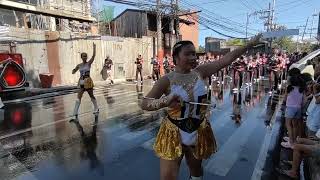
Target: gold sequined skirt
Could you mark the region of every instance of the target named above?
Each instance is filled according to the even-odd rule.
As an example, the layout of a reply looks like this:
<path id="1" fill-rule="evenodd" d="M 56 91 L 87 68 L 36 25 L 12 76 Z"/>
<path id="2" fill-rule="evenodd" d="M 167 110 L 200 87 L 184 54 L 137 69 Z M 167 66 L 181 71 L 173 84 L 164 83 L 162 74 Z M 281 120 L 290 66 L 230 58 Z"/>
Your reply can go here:
<path id="1" fill-rule="evenodd" d="M 94 85 L 93 81 L 91 77 L 87 77 L 83 79 L 79 79 L 78 86 L 81 88 L 86 89 L 84 90 L 91 89 L 95 86 Z"/>
<path id="2" fill-rule="evenodd" d="M 181 157 L 183 153 L 182 149 L 181 138 L 179 128 L 172 123 L 165 117 L 162 122 L 153 148 L 157 156 L 163 159 L 168 160 L 175 160 Z M 216 142 L 210 123 L 205 119 L 200 126 L 197 132 L 197 138 L 195 146 L 194 154 L 195 158 L 200 159 L 207 159 L 213 154 L 217 151 L 217 146 Z"/>

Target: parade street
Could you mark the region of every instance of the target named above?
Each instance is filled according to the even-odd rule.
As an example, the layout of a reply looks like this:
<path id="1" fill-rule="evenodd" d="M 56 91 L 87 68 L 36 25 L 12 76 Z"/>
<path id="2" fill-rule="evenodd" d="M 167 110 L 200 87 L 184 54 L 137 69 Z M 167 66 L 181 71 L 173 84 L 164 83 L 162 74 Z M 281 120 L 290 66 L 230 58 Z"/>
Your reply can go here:
<path id="1" fill-rule="evenodd" d="M 76 91 L 65 92 L 49 97 L 42 96 L 22 99 L 8 102 L 0 115 L 0 169 L 1 179 L 60 179 L 93 179 L 134 180 L 159 180 L 159 160 L 153 152 L 152 146 L 161 121 L 161 110 L 154 112 L 143 111 L 139 105 L 142 99 L 151 88 L 151 83 L 145 82 L 143 86 L 129 82 L 108 86 L 97 86 L 94 91 L 100 110 L 99 116 L 92 115 L 93 108 L 88 95 L 84 94 L 79 112 L 79 122 L 70 121 L 76 96 Z M 275 95 L 269 96 L 268 81 L 261 81 L 236 92 L 232 91 L 233 87 L 226 80 L 223 86 L 213 82 L 212 93 L 212 103 L 217 105 L 212 107 L 211 124 L 218 143 L 218 152 L 203 163 L 204 171 L 204 179 L 224 180 L 229 179 L 237 180 L 263 179 L 264 169 L 268 169 L 267 154 L 273 132 L 276 116 L 280 116 L 279 112 L 281 96 Z M 179 180 L 188 179 L 189 173 L 185 160 L 183 160 Z"/>

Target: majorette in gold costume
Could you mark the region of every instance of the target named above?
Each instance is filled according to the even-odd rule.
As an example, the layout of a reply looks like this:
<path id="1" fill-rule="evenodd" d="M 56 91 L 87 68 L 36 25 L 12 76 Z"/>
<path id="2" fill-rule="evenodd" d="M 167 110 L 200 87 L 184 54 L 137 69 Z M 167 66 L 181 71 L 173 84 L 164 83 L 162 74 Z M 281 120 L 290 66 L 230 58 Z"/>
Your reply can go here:
<path id="1" fill-rule="evenodd" d="M 208 158 L 217 151 L 217 145 L 209 121 L 210 102 L 208 102 L 208 98 L 207 91 L 204 79 L 208 77 L 229 65 L 237 58 L 259 42 L 260 36 L 258 36 L 252 40 L 248 42 L 246 46 L 239 48 L 227 54 L 221 59 L 212 63 L 197 66 L 196 59 L 196 51 L 194 45 L 191 41 L 181 41 L 175 44 L 172 54 L 174 63 L 176 64 L 175 71 L 167 74 L 158 81 L 156 83 L 151 90 L 143 100 L 141 105 L 142 109 L 150 111 L 158 110 L 162 108 L 166 108 L 166 113 L 163 118 L 154 146 L 155 153 L 160 157 L 160 180 L 177 180 L 179 173 L 179 169 L 183 156 L 186 160 L 190 171 L 190 180 L 202 180 L 203 175 L 202 160 Z"/>
<path id="2" fill-rule="evenodd" d="M 162 120 L 161 126 L 154 145 L 154 149 L 157 155 L 162 158 L 168 160 L 174 160 L 180 158 L 183 154 L 181 145 L 194 146 L 194 156 L 198 159 L 206 159 L 216 152 L 217 148 L 216 142 L 209 121 L 209 111 L 210 107 L 202 105 L 199 105 L 184 103 L 180 108 L 167 108 L 165 117 Z M 174 94 L 179 96 L 185 102 L 211 103 L 207 99 L 207 91 L 204 80 L 199 75 L 196 71 L 192 71 L 187 74 L 181 74 L 176 72 L 172 72 L 166 75 L 170 82 L 170 86 L 168 91 L 170 95 Z M 184 124 L 186 126 L 184 131 L 174 124 L 179 122 Z"/>

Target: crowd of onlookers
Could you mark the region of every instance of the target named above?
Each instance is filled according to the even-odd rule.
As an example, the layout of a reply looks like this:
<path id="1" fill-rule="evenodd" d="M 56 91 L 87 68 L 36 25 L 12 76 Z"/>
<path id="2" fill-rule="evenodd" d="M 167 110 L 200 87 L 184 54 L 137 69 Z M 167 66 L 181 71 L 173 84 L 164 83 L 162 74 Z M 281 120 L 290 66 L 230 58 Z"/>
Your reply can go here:
<path id="1" fill-rule="evenodd" d="M 283 108 L 285 117 L 285 123 L 288 136 L 283 137 L 283 142 L 281 142 L 281 147 L 288 149 L 292 149 L 292 160 L 285 160 L 281 162 L 292 167 L 288 170 L 284 169 L 277 169 L 280 173 L 288 177 L 295 179 L 299 177 L 299 170 L 302 160 L 306 157 L 314 157 L 320 155 L 320 142 L 319 144 L 320 136 L 320 77 L 318 72 L 320 72 L 320 56 L 319 56 L 312 59 L 311 63 L 312 63 L 315 73 L 314 78 L 308 73 L 301 73 L 299 69 L 295 68 L 290 69 L 288 73 L 286 94 L 284 102 L 285 108 Z M 300 60 L 296 57 L 298 53 L 291 57 Z"/>
<path id="2" fill-rule="evenodd" d="M 251 86 L 255 82 L 259 81 L 262 78 L 269 77 L 270 87 L 270 93 L 279 93 L 279 89 L 285 84 L 285 96 L 283 106 L 283 112 L 285 119 L 285 123 L 287 134 L 283 139 L 281 145 L 283 148 L 292 149 L 293 159 L 284 161 L 283 163 L 290 165 L 291 169 L 287 170 L 283 169 L 277 169 L 280 173 L 291 178 L 298 178 L 300 164 L 305 156 L 320 156 L 320 101 L 320 55 L 314 58 L 307 63 L 314 68 L 314 77 L 310 74 L 301 72 L 298 68 L 290 68 L 290 66 L 305 57 L 308 53 L 296 53 L 290 54 L 276 50 L 271 54 L 261 53 L 247 54 L 242 56 L 231 65 L 215 74 L 213 78 L 221 78 L 222 82 L 227 74 L 233 82 L 237 83 L 236 90 L 242 89 L 243 85 Z M 198 57 L 198 65 L 209 63 L 220 59 L 224 55 L 215 55 L 208 54 Z M 153 72 L 152 76 L 154 81 L 158 80 L 160 75 L 160 65 L 156 59 L 152 58 L 151 63 L 153 66 Z M 164 72 L 169 73 L 175 68 L 170 57 L 166 56 L 163 61 Z M 209 79 L 209 84 L 211 83 L 211 79 Z"/>
<path id="3" fill-rule="evenodd" d="M 291 65 L 297 62 L 307 55 L 307 53 L 296 53 L 290 54 L 276 50 L 270 54 L 260 53 L 244 55 L 238 59 L 231 65 L 215 75 L 215 76 L 220 77 L 226 75 L 226 74 L 235 80 L 232 82 L 236 83 L 236 77 L 238 80 L 238 87 L 233 90 L 240 90 L 244 84 L 243 81 L 247 82 L 246 85 L 250 86 L 252 82 L 258 81 L 262 78 L 268 76 L 270 81 L 270 93 L 279 92 L 280 84 L 286 84 L 285 96 L 282 110 L 285 118 L 286 135 L 281 143 L 282 148 L 292 149 L 292 159 L 281 162 L 292 167 L 288 170 L 284 169 L 277 169 L 281 174 L 294 179 L 299 177 L 299 167 L 304 157 L 316 156 L 320 156 L 320 54 L 307 63 L 307 65 L 312 65 L 314 72 L 314 77 L 308 73 L 303 73 L 297 68 L 290 68 Z M 210 56 L 211 55 L 199 56 L 198 63 L 200 64 L 209 63 L 219 59 L 222 55 Z"/>

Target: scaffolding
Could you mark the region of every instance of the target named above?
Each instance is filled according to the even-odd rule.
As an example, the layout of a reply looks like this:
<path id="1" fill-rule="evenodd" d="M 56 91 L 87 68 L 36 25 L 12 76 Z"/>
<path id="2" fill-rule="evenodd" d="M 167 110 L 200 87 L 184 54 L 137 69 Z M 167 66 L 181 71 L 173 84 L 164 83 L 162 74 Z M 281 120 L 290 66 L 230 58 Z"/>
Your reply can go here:
<path id="1" fill-rule="evenodd" d="M 96 21 L 91 15 L 91 5 L 90 0 L 83 0 L 79 1 L 69 0 L 8 0 L 2 0 L 0 3 L 0 24 L 4 24 L 10 26 L 14 26 L 20 28 L 28 28 L 46 30 L 59 31 L 84 32 L 89 30 L 89 23 Z"/>

